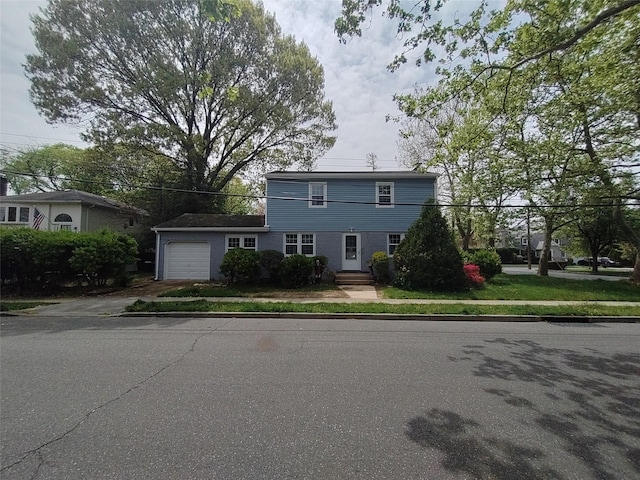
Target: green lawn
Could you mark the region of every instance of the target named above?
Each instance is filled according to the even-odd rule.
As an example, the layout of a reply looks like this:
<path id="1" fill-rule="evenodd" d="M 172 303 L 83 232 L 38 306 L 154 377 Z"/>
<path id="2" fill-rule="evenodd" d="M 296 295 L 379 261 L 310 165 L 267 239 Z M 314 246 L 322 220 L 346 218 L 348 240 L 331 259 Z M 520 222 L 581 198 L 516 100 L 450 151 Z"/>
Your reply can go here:
<path id="1" fill-rule="evenodd" d="M 394 287 L 384 287 L 383 292 L 384 298 L 401 299 L 437 299 L 470 300 L 547 300 L 592 301 L 596 300 L 640 302 L 640 286 L 624 281 L 588 280 L 575 280 L 533 275 L 510 275 L 502 274 L 497 276 L 480 289 L 455 293 L 440 293 L 402 290 Z M 266 286 L 233 286 L 229 287 L 213 284 L 203 284 L 179 289 L 164 293 L 162 297 L 261 297 L 268 298 L 292 296 L 301 297 L 306 293 L 313 297 L 315 293 L 337 290 L 336 285 L 313 285 L 303 289 L 289 290 Z"/>
<path id="2" fill-rule="evenodd" d="M 640 286 L 632 284 L 626 281 L 588 280 L 576 280 L 551 277 L 543 277 L 535 275 L 513 275 L 499 274 L 480 289 L 457 293 L 438 293 L 419 291 L 409 291 L 391 287 L 384 288 L 384 298 L 411 299 L 509 300 L 550 300 L 573 301 L 627 301 L 640 302 Z"/>
<path id="3" fill-rule="evenodd" d="M 0 301 L 0 311 L 9 311 L 22 310 L 36 307 L 42 305 L 48 304 L 52 304 L 52 302 L 32 301 Z"/>
<path id="4" fill-rule="evenodd" d="M 288 312 L 297 313 L 334 313 L 426 315 L 430 314 L 471 315 L 520 315 L 553 316 L 640 316 L 640 304 L 636 307 L 611 307 L 599 305 L 585 304 L 566 306 L 549 306 L 527 305 L 523 306 L 454 304 L 406 304 L 394 305 L 379 303 L 323 303 L 269 302 L 238 302 L 210 301 L 201 299 L 193 301 L 143 302 L 139 300 L 126 309 L 130 312 L 253 312 L 278 313 Z"/>
<path id="5" fill-rule="evenodd" d="M 357 303 L 322 302 L 316 303 L 298 303 L 294 301 L 269 302 L 249 301 L 244 302 L 210 301 L 203 299 L 195 301 L 138 302 L 127 309 L 132 312 L 161 312 L 180 311 L 195 312 L 338 313 L 351 313 L 425 315 L 433 314 L 470 315 L 599 316 L 640 316 L 640 287 L 625 281 L 614 282 L 601 280 L 575 280 L 529 275 L 510 275 L 500 274 L 481 289 L 457 293 L 438 293 L 419 291 L 408 291 L 390 287 L 383 288 L 383 297 L 409 300 L 406 304 L 396 305 L 375 302 Z M 162 296 L 175 297 L 270 297 L 303 296 L 338 288 L 332 285 L 311 286 L 306 289 L 289 291 L 272 287 L 242 286 L 226 287 L 209 283 L 168 292 Z M 532 305 L 414 304 L 410 299 L 483 300 L 531 300 Z M 534 303 L 541 300 L 576 301 L 627 301 L 638 302 L 638 306 L 606 306 L 590 303 L 567 306 L 541 306 Z"/>

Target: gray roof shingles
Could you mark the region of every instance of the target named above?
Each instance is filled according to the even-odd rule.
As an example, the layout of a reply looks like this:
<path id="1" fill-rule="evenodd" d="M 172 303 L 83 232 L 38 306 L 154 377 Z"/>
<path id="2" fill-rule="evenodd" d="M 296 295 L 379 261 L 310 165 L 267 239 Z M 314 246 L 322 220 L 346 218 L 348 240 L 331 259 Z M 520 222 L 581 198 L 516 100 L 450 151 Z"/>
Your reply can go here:
<path id="1" fill-rule="evenodd" d="M 265 221 L 264 215 L 239 215 L 217 214 L 201 214 L 185 213 L 185 214 L 155 226 L 154 228 L 164 229 L 169 228 L 247 228 L 264 227 Z"/>
<path id="2" fill-rule="evenodd" d="M 29 202 L 38 203 L 78 203 L 86 205 L 92 205 L 113 210 L 130 212 L 142 215 L 147 215 L 147 211 L 111 199 L 94 194 L 73 189 L 69 190 L 16 195 L 0 197 L 3 202 L 16 202 L 25 203 Z"/>

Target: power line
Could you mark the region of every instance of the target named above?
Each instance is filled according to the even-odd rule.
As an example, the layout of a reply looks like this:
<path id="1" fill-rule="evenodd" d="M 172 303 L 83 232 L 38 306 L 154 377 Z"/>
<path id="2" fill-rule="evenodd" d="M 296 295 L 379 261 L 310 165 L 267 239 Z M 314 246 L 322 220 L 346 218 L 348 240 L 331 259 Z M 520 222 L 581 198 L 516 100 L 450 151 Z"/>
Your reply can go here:
<path id="1" fill-rule="evenodd" d="M 124 182 L 118 183 L 129 188 L 171 193 L 185 193 L 197 195 L 223 196 L 227 197 L 242 198 L 253 200 L 272 200 L 310 202 L 310 197 L 277 196 L 250 194 L 238 194 L 197 190 L 161 187 L 146 185 L 136 185 Z M 612 203 L 590 204 L 538 204 L 534 205 L 528 204 L 511 204 L 486 206 L 469 203 L 437 203 L 433 206 L 453 208 L 508 209 L 537 209 L 564 208 L 574 210 L 586 208 L 612 207 Z M 81 180 L 60 176 L 49 177 L 45 175 L 37 175 L 29 173 L 1 170 L 2 172 L 16 175 L 32 177 L 53 178 L 64 181 L 101 185 L 113 186 L 113 182 L 103 182 L 95 180 Z M 326 198 L 322 201 L 331 204 L 379 205 L 379 202 L 364 200 L 332 199 Z M 393 206 L 424 206 L 426 202 L 394 202 Z M 287 183 L 304 183 L 306 182 L 291 180 Z M 640 203 L 628 205 L 629 206 L 636 206 L 640 207 Z"/>

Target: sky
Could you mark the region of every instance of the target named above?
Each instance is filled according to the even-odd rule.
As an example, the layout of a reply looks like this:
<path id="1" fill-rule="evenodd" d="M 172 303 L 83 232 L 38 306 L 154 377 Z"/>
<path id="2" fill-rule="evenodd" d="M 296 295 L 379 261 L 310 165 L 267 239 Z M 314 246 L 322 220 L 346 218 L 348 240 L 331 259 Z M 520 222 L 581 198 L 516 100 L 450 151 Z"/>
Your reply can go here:
<path id="1" fill-rule="evenodd" d="M 334 32 L 333 25 L 341 10 L 341 0 L 263 0 L 265 9 L 274 14 L 284 34 L 293 35 L 299 41 L 303 41 L 323 66 L 325 74 L 325 98 L 333 102 L 338 128 L 333 134 L 337 136 L 335 146 L 316 162 L 318 171 L 368 170 L 365 157 L 371 152 L 377 156 L 378 167 L 383 170 L 399 170 L 397 145 L 399 124 L 392 121 L 386 122 L 386 116 L 400 114 L 392 98 L 394 93 L 407 93 L 413 91 L 416 85 L 425 86 L 434 81 L 432 66 L 417 68 L 409 63 L 395 73 L 389 72 L 386 67 L 402 49 L 402 39 L 396 35 L 393 23 L 381 16 L 381 11 L 374 12 L 369 23 L 363 26 L 363 36 L 341 44 Z M 26 0 L 0 0 L 1 37 L 0 66 L 0 145 L 11 150 L 33 147 L 62 142 L 81 147 L 87 147 L 80 139 L 81 128 L 70 125 L 48 124 L 29 100 L 29 82 L 24 73 L 25 55 L 37 52 L 30 30 L 30 15 L 37 13 L 47 2 Z"/>

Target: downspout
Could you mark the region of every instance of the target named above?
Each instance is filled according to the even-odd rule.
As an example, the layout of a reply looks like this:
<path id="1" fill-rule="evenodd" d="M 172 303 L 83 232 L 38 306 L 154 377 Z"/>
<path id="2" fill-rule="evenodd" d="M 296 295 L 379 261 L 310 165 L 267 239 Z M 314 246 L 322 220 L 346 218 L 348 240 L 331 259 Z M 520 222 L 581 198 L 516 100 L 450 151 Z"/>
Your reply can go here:
<path id="1" fill-rule="evenodd" d="M 159 280 L 159 258 L 160 240 L 160 236 L 159 232 L 156 231 L 156 241 L 155 262 L 155 275 L 154 280 L 157 281 Z"/>

